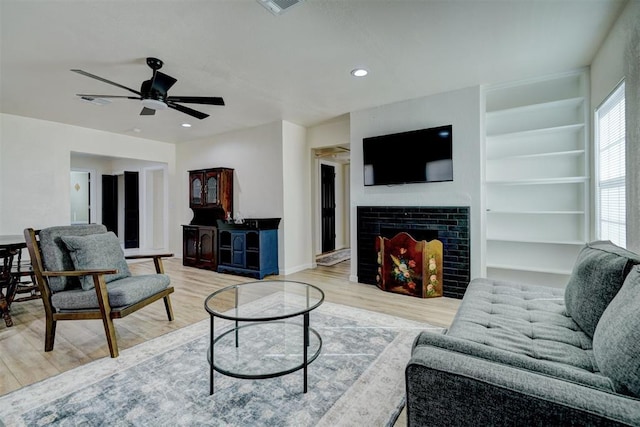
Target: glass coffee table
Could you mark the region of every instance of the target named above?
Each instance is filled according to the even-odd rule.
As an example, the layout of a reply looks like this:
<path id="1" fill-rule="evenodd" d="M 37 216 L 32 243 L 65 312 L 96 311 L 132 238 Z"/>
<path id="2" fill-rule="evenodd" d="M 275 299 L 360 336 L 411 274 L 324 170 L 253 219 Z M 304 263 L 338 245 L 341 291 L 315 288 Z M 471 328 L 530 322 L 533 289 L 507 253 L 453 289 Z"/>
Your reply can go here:
<path id="1" fill-rule="evenodd" d="M 210 344 L 208 352 L 208 358 L 210 369 L 210 394 L 214 394 L 214 370 L 228 376 L 244 379 L 260 379 L 273 378 L 303 369 L 303 392 L 307 393 L 307 366 L 319 356 L 322 346 L 322 340 L 318 332 L 310 327 L 309 314 L 323 303 L 324 292 L 316 286 L 300 282 L 284 280 L 265 280 L 232 285 L 219 290 L 208 296 L 204 305 L 210 316 Z M 215 318 L 231 323 L 215 337 Z"/>

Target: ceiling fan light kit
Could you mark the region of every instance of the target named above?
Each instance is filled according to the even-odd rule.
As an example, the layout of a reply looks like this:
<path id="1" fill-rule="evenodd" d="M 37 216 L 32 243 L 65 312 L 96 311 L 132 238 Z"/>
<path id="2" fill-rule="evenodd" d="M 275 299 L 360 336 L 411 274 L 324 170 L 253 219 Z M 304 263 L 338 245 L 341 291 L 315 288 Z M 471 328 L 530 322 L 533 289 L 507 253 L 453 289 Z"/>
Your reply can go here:
<path id="1" fill-rule="evenodd" d="M 294 6 L 304 1 L 305 0 L 256 0 L 274 15 L 278 16 L 282 14 L 289 9 Z"/>
<path id="2" fill-rule="evenodd" d="M 104 95 L 76 94 L 82 99 L 89 102 L 96 103 L 98 99 L 106 101 L 104 98 L 121 98 L 137 100 L 141 100 L 143 108 L 139 115 L 155 115 L 155 110 L 164 110 L 170 108 L 199 119 L 204 119 L 210 115 L 193 109 L 180 104 L 187 103 L 224 106 L 224 100 L 220 97 L 184 96 L 168 96 L 167 92 L 178 80 L 157 70 L 163 67 L 163 62 L 157 58 L 150 57 L 145 60 L 147 64 L 153 71 L 151 79 L 143 81 L 139 91 L 79 69 L 72 69 L 71 71 L 129 91 L 138 96 Z"/>
<path id="3" fill-rule="evenodd" d="M 148 108 L 154 110 L 164 110 L 168 108 L 167 104 L 160 100 L 152 99 L 143 99 L 142 102 L 143 107 Z"/>
<path id="4" fill-rule="evenodd" d="M 83 96 L 82 95 L 81 100 L 97 105 L 102 106 L 107 105 L 111 103 L 109 100 L 101 98 L 96 98 L 88 96 Z"/>

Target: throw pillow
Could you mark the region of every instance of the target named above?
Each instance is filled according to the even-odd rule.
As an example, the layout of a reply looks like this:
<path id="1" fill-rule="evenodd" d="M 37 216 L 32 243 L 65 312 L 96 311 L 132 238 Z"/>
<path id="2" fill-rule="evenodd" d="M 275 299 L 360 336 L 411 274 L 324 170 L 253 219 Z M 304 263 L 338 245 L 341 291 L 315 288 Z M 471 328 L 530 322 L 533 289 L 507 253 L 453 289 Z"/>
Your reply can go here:
<path id="1" fill-rule="evenodd" d="M 636 266 L 630 272 L 617 296 L 612 301 L 604 312 L 596 329 L 593 339 L 593 350 L 596 361 L 601 372 L 612 380 L 618 392 L 632 394 L 636 397 L 640 397 L 640 309 L 640 267 Z"/>
<path id="2" fill-rule="evenodd" d="M 115 274 L 105 275 L 105 281 L 108 283 L 131 275 L 124 257 L 124 253 L 121 247 L 117 237 L 112 231 L 107 233 L 87 235 L 88 236 L 61 236 L 62 240 L 68 248 L 75 270 L 112 269 L 116 269 L 119 271 Z M 80 278 L 81 285 L 84 290 L 94 289 L 93 276 L 84 276 Z"/>
<path id="3" fill-rule="evenodd" d="M 618 292 L 631 268 L 635 265 L 640 263 L 640 256 L 617 246 L 609 241 L 597 241 L 588 244 L 580 251 L 573 269 L 572 274 L 565 290 L 565 304 L 567 312 L 586 334 L 592 337 L 602 314 Z"/>
<path id="4" fill-rule="evenodd" d="M 93 234 L 99 234 L 108 232 L 106 228 L 103 224 L 83 224 L 85 225 L 57 226 L 42 229 L 40 232 L 40 246 L 42 254 L 42 259 L 45 269 L 49 271 L 62 271 L 74 269 L 73 263 L 68 250 L 61 237 L 66 235 L 83 236 Z M 49 277 L 48 281 L 51 291 L 56 292 L 82 288 L 77 277 L 71 277 L 61 276 L 59 277 Z"/>

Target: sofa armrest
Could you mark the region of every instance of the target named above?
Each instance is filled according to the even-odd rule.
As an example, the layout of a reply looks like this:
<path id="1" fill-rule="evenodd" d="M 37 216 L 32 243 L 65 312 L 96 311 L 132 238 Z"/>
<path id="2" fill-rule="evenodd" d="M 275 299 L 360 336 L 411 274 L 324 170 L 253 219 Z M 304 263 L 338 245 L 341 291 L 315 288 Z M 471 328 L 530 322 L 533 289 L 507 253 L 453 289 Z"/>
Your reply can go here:
<path id="1" fill-rule="evenodd" d="M 427 345 L 419 345 L 414 348 L 413 355 L 406 368 L 407 418 L 408 426 L 495 425 L 640 425 L 640 400 L 549 376 L 458 352 Z"/>

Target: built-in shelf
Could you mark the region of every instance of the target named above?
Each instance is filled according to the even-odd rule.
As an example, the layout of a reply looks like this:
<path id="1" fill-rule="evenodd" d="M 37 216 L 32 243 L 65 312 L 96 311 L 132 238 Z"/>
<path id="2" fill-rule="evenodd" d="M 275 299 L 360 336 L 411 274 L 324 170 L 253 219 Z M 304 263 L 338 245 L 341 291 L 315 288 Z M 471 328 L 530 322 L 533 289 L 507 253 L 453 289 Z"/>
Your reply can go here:
<path id="1" fill-rule="evenodd" d="M 582 246 L 587 242 L 578 240 L 566 240 L 544 239 L 524 239 L 504 237 L 494 237 L 488 236 L 486 241 L 507 242 L 527 243 L 540 244 L 568 245 Z"/>
<path id="2" fill-rule="evenodd" d="M 509 132 L 494 134 L 487 134 L 487 141 L 498 139 L 513 138 L 527 136 L 531 136 L 547 134 L 551 133 L 568 132 L 579 130 L 585 127 L 583 123 L 576 123 L 572 124 L 548 127 L 542 127 L 534 129 L 530 129 L 521 131 Z"/>
<path id="3" fill-rule="evenodd" d="M 526 215 L 583 215 L 586 213 L 583 211 L 553 211 L 519 210 L 494 210 L 486 209 L 487 214 L 491 214 Z"/>
<path id="4" fill-rule="evenodd" d="M 579 176 L 577 177 L 549 178 L 524 179 L 512 180 L 504 180 L 486 181 L 487 184 L 500 185 L 523 185 L 554 184 L 577 183 L 583 183 L 588 181 L 588 177 L 584 176 Z"/>
<path id="5" fill-rule="evenodd" d="M 584 101 L 584 97 L 572 97 L 574 98 L 563 99 L 540 103 L 515 107 L 492 111 L 488 111 L 485 118 L 493 120 L 500 119 L 502 118 L 499 116 L 504 116 L 516 114 L 526 114 L 534 112 L 558 108 L 578 108 Z"/>
<path id="6" fill-rule="evenodd" d="M 504 264 L 506 265 L 496 264 L 487 264 L 487 268 L 490 268 L 506 270 L 514 270 L 534 272 L 543 273 L 547 273 L 563 275 L 570 275 L 572 271 L 571 269 L 558 269 L 539 267 L 522 265 Z"/>
<path id="7" fill-rule="evenodd" d="M 562 276 L 570 274 L 578 252 L 588 239 L 589 219 L 589 152 L 587 148 L 589 115 L 587 110 L 588 76 L 586 70 L 543 79 L 489 88 L 486 93 L 485 136 L 485 179 L 484 183 L 486 236 L 486 263 L 487 273 L 501 279 L 510 276 L 517 277 L 525 272 L 529 279 L 539 274 L 543 283 L 551 275 Z"/>
<path id="8" fill-rule="evenodd" d="M 487 158 L 487 161 L 512 160 L 523 159 L 531 159 L 540 158 L 542 159 L 552 157 L 568 157 L 584 155 L 586 150 L 579 150 L 561 151 L 553 152 L 537 153 L 529 154 L 511 155 L 499 157 Z"/>

